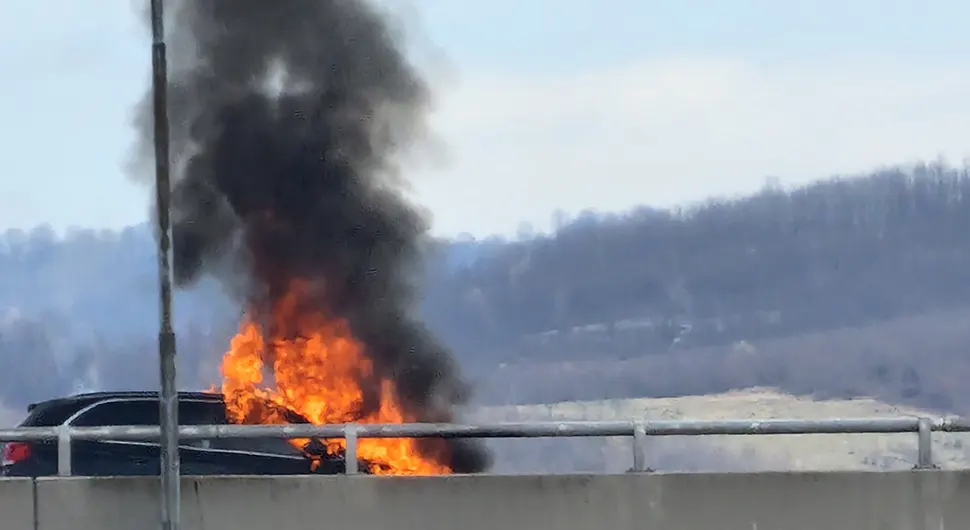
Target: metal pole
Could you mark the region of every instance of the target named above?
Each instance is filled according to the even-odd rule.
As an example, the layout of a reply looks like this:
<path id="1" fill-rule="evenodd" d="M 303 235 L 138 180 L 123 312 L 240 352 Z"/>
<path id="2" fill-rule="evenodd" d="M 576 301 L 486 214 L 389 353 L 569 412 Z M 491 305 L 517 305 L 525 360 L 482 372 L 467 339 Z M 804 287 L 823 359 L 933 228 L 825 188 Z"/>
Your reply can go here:
<path id="1" fill-rule="evenodd" d="M 162 0 L 151 0 L 152 50 L 152 74 L 156 187 L 156 208 L 158 236 L 158 252 L 160 303 L 160 326 L 158 339 L 161 387 L 159 397 L 160 414 L 161 478 L 161 518 L 162 530 L 178 530 L 180 522 L 180 472 L 179 468 L 176 369 L 175 365 L 176 341 L 171 319 L 172 307 L 172 287 L 170 207 L 171 184 L 170 179 L 170 137 L 167 101 L 167 63 L 164 35 Z"/>
<path id="2" fill-rule="evenodd" d="M 936 467 L 933 462 L 932 449 L 932 441 L 933 419 L 920 416 L 918 426 L 918 462 L 915 469 L 933 469 Z"/>

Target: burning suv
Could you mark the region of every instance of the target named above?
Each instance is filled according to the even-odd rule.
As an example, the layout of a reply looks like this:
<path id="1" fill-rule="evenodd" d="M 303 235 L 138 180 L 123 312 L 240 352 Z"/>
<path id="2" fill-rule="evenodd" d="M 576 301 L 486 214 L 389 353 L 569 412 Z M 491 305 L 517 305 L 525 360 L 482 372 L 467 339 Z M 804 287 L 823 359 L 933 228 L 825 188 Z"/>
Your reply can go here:
<path id="1" fill-rule="evenodd" d="M 326 446 L 315 439 L 302 450 L 284 439 L 209 439 L 186 441 L 180 445 L 181 472 L 185 475 L 269 475 L 338 474 L 346 472 L 343 456 L 335 456 L 310 450 Z M 28 407 L 28 417 L 19 425 L 23 427 L 52 427 L 64 425 L 83 427 L 124 425 L 159 426 L 158 392 L 109 392 L 82 394 L 33 404 Z M 155 442 L 135 442 L 116 440 L 73 440 L 72 445 L 72 476 L 107 476 L 160 475 L 160 445 Z M 4 444 L 0 466 L 0 476 L 37 476 L 57 475 L 58 465 L 57 441 L 27 443 L 15 442 Z M 183 392 L 178 395 L 179 423 L 184 425 L 228 424 L 224 399 L 220 394 Z M 299 415 L 294 413 L 286 415 L 293 418 L 293 423 L 306 423 Z M 361 465 L 360 469 L 366 473 L 367 465 Z"/>

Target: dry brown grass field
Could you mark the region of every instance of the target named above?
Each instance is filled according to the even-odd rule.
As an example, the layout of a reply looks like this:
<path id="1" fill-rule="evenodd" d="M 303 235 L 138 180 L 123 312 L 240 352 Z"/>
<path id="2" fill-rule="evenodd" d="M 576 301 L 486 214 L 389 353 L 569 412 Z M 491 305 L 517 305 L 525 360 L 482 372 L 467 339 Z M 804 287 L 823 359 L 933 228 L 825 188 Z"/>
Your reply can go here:
<path id="1" fill-rule="evenodd" d="M 647 452 L 648 464 L 657 471 L 869 470 L 907 469 L 916 462 L 916 434 L 848 434 L 843 435 L 790 435 L 675 437 L 651 438 Z M 787 395 L 772 389 L 753 389 L 716 395 L 670 398 L 564 402 L 556 404 L 482 407 L 471 412 L 468 419 L 485 421 L 654 419 L 698 420 L 791 418 L 806 419 L 935 415 L 939 414 L 906 407 L 894 406 L 869 398 L 826 400 L 815 400 Z M 632 465 L 632 442 L 628 439 L 538 439 L 493 442 L 497 472 L 615 472 L 627 470 Z M 970 453 L 963 445 L 970 447 L 970 435 L 934 433 L 935 463 L 945 468 L 970 468 Z"/>

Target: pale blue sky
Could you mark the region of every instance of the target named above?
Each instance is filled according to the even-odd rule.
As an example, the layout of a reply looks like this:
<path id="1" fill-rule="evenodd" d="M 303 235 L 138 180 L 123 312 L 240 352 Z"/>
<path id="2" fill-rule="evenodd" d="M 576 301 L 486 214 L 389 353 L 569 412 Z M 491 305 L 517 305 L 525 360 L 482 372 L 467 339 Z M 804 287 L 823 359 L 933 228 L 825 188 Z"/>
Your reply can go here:
<path id="1" fill-rule="evenodd" d="M 396 9 L 417 12 L 415 29 L 447 58 L 447 69 L 437 62 L 431 72 L 438 94 L 438 112 L 431 118 L 439 148 L 408 166 L 417 199 L 434 212 L 436 233 L 512 233 L 521 220 L 544 226 L 556 208 L 574 212 L 589 206 L 612 211 L 643 203 L 664 205 L 756 189 L 771 174 L 790 184 L 837 173 L 943 155 L 958 163 L 968 153 L 966 125 L 970 119 L 970 3 L 953 0 L 756 0 L 597 0 L 500 0 L 482 3 L 446 0 L 385 0 Z M 131 106 L 146 86 L 149 50 L 129 0 L 0 0 L 0 146 L 0 229 L 49 223 L 60 231 L 69 226 L 117 227 L 146 220 L 149 191 L 128 183 L 121 168 L 133 138 L 128 124 Z"/>

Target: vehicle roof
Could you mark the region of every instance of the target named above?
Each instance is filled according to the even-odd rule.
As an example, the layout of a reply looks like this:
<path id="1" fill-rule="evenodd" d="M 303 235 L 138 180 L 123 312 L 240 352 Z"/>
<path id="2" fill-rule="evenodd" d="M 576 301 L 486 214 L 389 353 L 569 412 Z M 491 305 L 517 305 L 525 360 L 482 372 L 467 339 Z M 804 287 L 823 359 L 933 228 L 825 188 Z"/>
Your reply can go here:
<path id="1" fill-rule="evenodd" d="M 113 392 L 98 392 L 84 393 L 67 396 L 30 404 L 27 408 L 28 412 L 40 407 L 74 404 L 91 404 L 110 399 L 158 399 L 159 391 L 115 391 Z M 224 398 L 221 393 L 207 392 L 178 392 L 178 400 L 208 401 L 215 403 L 224 403 Z"/>

